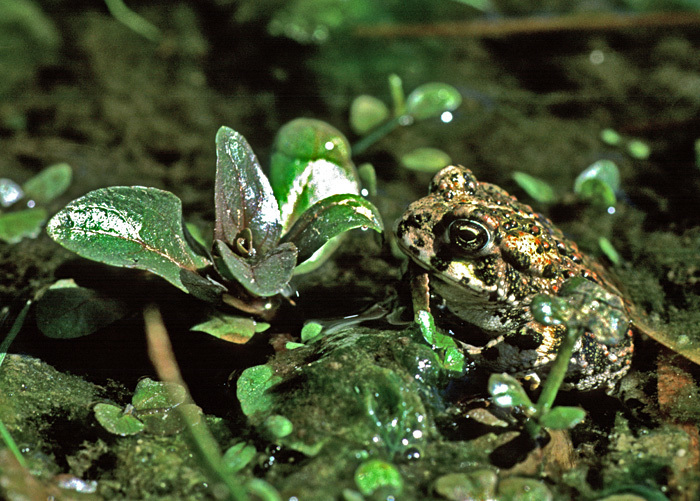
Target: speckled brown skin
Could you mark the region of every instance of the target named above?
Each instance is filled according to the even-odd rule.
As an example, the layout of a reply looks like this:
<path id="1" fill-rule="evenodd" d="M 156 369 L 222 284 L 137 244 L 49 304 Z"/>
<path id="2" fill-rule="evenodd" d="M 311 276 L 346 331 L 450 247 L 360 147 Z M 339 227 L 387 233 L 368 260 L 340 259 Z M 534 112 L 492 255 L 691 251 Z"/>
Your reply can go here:
<path id="1" fill-rule="evenodd" d="M 566 280 L 578 276 L 591 280 L 622 301 L 622 295 L 606 277 L 600 265 L 580 252 L 576 244 L 566 239 L 553 223 L 497 186 L 478 182 L 470 170 L 461 166 L 449 166 L 437 173 L 430 185 L 429 195 L 411 204 L 397 223 L 396 234 L 401 249 L 429 275 L 431 299 L 439 326 L 441 310 L 477 327 L 489 337 L 481 346 L 471 346 L 469 351 L 494 370 L 512 372 L 524 377 L 540 378 L 555 357 L 562 335 L 561 327 L 546 327 L 533 320 L 530 310 L 531 299 L 538 293 L 556 295 Z M 584 335 L 577 344 L 567 376 L 567 386 L 582 390 L 604 387 L 610 389 L 628 370 L 633 349 L 631 332 L 616 346 L 607 346 L 597 342 L 591 334 Z M 464 343 L 472 343 L 468 332 L 453 332 Z"/>

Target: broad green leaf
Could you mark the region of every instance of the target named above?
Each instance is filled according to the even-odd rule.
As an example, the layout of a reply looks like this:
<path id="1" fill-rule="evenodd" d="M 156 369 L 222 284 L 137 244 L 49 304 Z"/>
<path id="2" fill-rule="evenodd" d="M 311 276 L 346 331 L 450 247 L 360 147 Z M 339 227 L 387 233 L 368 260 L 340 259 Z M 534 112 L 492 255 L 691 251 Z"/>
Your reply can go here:
<path id="1" fill-rule="evenodd" d="M 577 177 L 574 183 L 574 192 L 580 194 L 585 181 L 589 179 L 597 179 L 608 185 L 613 192 L 620 189 L 620 174 L 617 165 L 611 160 L 604 159 L 595 162 L 580 173 Z"/>
<path id="2" fill-rule="evenodd" d="M 529 410 L 534 410 L 533 404 L 517 379 L 507 374 L 492 374 L 489 379 L 488 384 L 488 390 L 493 400 L 498 406 L 505 407 L 517 407 L 522 406 Z"/>
<path id="3" fill-rule="evenodd" d="M 172 193 L 154 188 L 121 186 L 95 190 L 69 204 L 52 218 L 47 225 L 47 233 L 61 245 L 83 257 L 115 266 L 143 269 L 160 276 L 179 288 L 200 297 L 208 299 L 207 294 L 217 295 L 221 288 L 198 274 L 198 270 L 212 264 L 205 256 L 205 251 L 192 239 L 183 227 L 181 201 Z"/>
<path id="4" fill-rule="evenodd" d="M 177 384 L 151 380 L 149 377 L 140 381 L 136 386 L 132 400 L 132 404 L 136 410 L 140 411 L 150 409 L 171 408 L 184 402 L 186 398 L 186 392 L 185 388 Z"/>
<path id="5" fill-rule="evenodd" d="M 68 188 L 72 180 L 72 170 L 69 164 L 61 163 L 46 168 L 36 175 L 24 183 L 23 188 L 26 198 L 34 200 L 36 203 L 43 204 L 50 202 L 65 192 Z"/>
<path id="6" fill-rule="evenodd" d="M 243 344 L 249 341 L 255 333 L 264 331 L 271 325 L 264 322 L 259 322 L 252 318 L 233 315 L 217 311 L 206 320 L 190 328 L 190 330 L 202 332 L 209 334 L 222 340 L 239 344 Z"/>
<path id="7" fill-rule="evenodd" d="M 122 436 L 134 435 L 139 433 L 145 428 L 145 424 L 130 413 L 125 413 L 123 409 L 114 405 L 103 403 L 97 403 L 94 408 L 95 417 L 100 424 L 110 433 Z"/>
<path id="8" fill-rule="evenodd" d="M 569 429 L 574 427 L 585 419 L 586 412 L 581 407 L 560 406 L 556 406 L 540 418 L 539 422 L 541 425 L 553 430 L 558 429 Z"/>
<path id="9" fill-rule="evenodd" d="M 443 151 L 439 149 L 427 147 L 418 148 L 406 154 L 401 157 L 401 164 L 408 169 L 416 171 L 434 173 L 451 163 L 451 159 L 449 155 Z"/>
<path id="10" fill-rule="evenodd" d="M 227 449 L 223 455 L 222 462 L 223 460 L 224 465 L 230 473 L 235 473 L 243 469 L 255 456 L 257 452 L 254 446 L 244 442 L 240 442 Z"/>
<path id="11" fill-rule="evenodd" d="M 350 107 L 349 118 L 350 125 L 354 132 L 359 135 L 364 135 L 389 118 L 390 111 L 384 102 L 377 98 L 369 95 L 360 95 L 353 100 Z"/>
<path id="12" fill-rule="evenodd" d="M 462 101 L 461 95 L 457 89 L 450 85 L 443 83 L 433 82 L 421 85 L 408 95 L 406 102 L 406 112 L 417 120 L 421 120 L 439 116 L 446 111 L 452 111 L 459 107 Z"/>
<path id="13" fill-rule="evenodd" d="M 358 195 L 346 194 L 337 194 L 324 199 L 315 204 L 305 212 L 301 216 L 288 232 L 282 238 L 282 242 L 293 242 L 298 250 L 298 262 L 302 262 L 309 258 L 312 254 L 330 239 L 335 236 L 351 229 L 360 227 L 382 232 L 384 227 L 379 213 L 375 206 L 365 199 Z"/>
<path id="14" fill-rule="evenodd" d="M 544 181 L 523 172 L 515 171 L 512 175 L 513 178 L 520 187 L 531 197 L 538 202 L 549 203 L 556 201 L 556 196 L 551 186 Z"/>
<path id="15" fill-rule="evenodd" d="M 234 280 L 239 283 L 252 293 L 256 295 L 265 297 L 274 295 L 282 291 L 291 279 L 297 260 L 297 250 L 293 243 L 282 243 L 267 254 L 263 255 L 259 258 L 247 259 L 236 254 L 223 242 L 217 239 L 215 246 L 221 259 L 217 262 L 217 268 L 228 280 Z"/>
<path id="16" fill-rule="evenodd" d="M 215 220 L 214 238 L 232 245 L 243 229 L 248 229 L 252 236 L 252 246 L 258 254 L 265 254 L 276 245 L 281 231 L 279 208 L 268 179 L 264 174 L 250 145 L 242 135 L 227 127 L 221 127 L 216 135 L 217 159 L 215 190 Z"/>
<path id="17" fill-rule="evenodd" d="M 237 381 L 237 389 L 236 393 L 243 412 L 246 416 L 250 416 L 255 413 L 264 413 L 271 410 L 273 402 L 272 396 L 266 391 L 281 381 L 281 377 L 275 374 L 274 369 L 267 365 L 259 365 L 245 369 Z"/>
<path id="18" fill-rule="evenodd" d="M 281 128 L 275 139 L 271 161 L 270 178 L 275 195 L 279 203 L 284 233 L 310 207 L 319 201 L 332 195 L 348 193 L 358 195 L 360 191 L 357 172 L 350 158 L 350 146 L 347 140 L 337 129 L 322 121 L 310 119 L 295 119 Z"/>
<path id="19" fill-rule="evenodd" d="M 36 304 L 36 320 L 39 330 L 48 338 L 67 339 L 78 338 L 92 333 L 110 324 L 126 315 L 129 310 L 125 303 L 119 300 L 105 296 L 92 289 L 75 286 L 69 287 L 51 288 L 46 291 Z"/>
<path id="20" fill-rule="evenodd" d="M 403 487 L 403 480 L 399 471 L 393 464 L 377 459 L 374 459 L 363 462 L 356 470 L 354 476 L 356 485 L 362 494 L 366 496 L 370 495 L 380 488 L 388 488 L 395 494 L 400 493 Z"/>
<path id="21" fill-rule="evenodd" d="M 32 208 L 13 212 L 0 214 L 0 241 L 12 244 L 17 243 L 24 238 L 36 238 L 40 233 L 43 225 L 47 218 L 47 213 L 45 209 L 41 208 Z"/>

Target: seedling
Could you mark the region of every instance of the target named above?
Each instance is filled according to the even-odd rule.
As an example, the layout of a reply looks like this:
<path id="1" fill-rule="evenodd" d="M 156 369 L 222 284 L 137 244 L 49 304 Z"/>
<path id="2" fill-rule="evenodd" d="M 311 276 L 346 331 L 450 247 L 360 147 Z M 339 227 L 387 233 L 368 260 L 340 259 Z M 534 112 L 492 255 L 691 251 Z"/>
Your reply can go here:
<path id="1" fill-rule="evenodd" d="M 520 408 L 527 418 L 524 426 L 527 432 L 534 438 L 538 436 L 542 428 L 559 429 L 571 428 L 580 422 L 585 418 L 585 411 L 579 407 L 553 406 L 554 401 L 564 379 L 575 344 L 584 332 L 591 332 L 599 342 L 611 345 L 619 343 L 627 333 L 629 323 L 621 298 L 608 292 L 599 285 L 577 276 L 565 282 L 560 291 L 559 296 L 537 295 L 532 302 L 531 308 L 534 319 L 546 326 L 564 325 L 566 329 L 559 350 L 550 370 L 536 404 L 532 402 L 518 380 L 507 374 L 494 374 L 489 378 L 488 389 L 495 404 L 507 408 Z"/>
<path id="2" fill-rule="evenodd" d="M 356 193 L 348 192 L 349 176 L 339 163 L 349 162 L 349 147 L 340 133 L 322 121 L 300 120 L 292 122 L 293 133 L 280 131 L 276 153 L 288 159 L 287 163 L 273 159 L 272 184 L 264 174 L 251 147 L 242 135 L 227 127 L 220 128 L 216 136 L 217 164 L 215 187 L 215 220 L 212 248 L 208 250 L 193 238 L 183 221 L 181 201 L 172 193 L 155 188 L 136 186 L 122 186 L 98 189 L 72 202 L 52 218 L 47 225 L 47 232 L 55 241 L 83 257 L 116 266 L 147 270 L 163 278 L 180 289 L 201 299 L 217 304 L 223 302 L 249 314 L 270 319 L 276 306 L 274 298 L 286 288 L 298 264 L 307 260 L 331 239 L 353 228 L 365 228 L 381 232 L 383 228 L 377 208 Z"/>
<path id="3" fill-rule="evenodd" d="M 397 128 L 403 126 L 407 126 L 426 119 L 439 117 L 446 122 L 452 119 L 451 112 L 458 108 L 463 100 L 459 91 L 449 84 L 437 82 L 426 83 L 416 88 L 406 97 L 404 93 L 402 81 L 398 75 L 392 74 L 389 78 L 389 85 L 393 108 L 393 112 L 380 100 L 374 96 L 360 95 L 352 103 L 350 109 L 350 125 L 354 132 L 364 137 L 352 147 L 353 154 L 361 154 L 373 144 Z M 408 169 L 420 171 L 435 172 L 451 162 L 449 155 L 443 151 L 435 148 L 419 148 L 402 156 L 401 164 Z"/>

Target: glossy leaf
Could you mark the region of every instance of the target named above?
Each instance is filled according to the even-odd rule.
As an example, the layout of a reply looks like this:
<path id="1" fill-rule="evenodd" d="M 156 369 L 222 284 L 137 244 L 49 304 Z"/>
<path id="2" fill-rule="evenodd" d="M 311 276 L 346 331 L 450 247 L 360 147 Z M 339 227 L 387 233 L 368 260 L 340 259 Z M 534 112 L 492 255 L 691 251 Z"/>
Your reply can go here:
<path id="1" fill-rule="evenodd" d="M 217 263 L 217 267 L 222 274 L 230 280 L 235 280 L 252 293 L 256 295 L 265 297 L 274 295 L 282 291 L 291 279 L 297 260 L 297 250 L 293 243 L 283 243 L 268 253 L 258 258 L 245 258 L 234 253 L 224 242 L 217 240 L 215 246 L 221 259 Z"/>
<path id="2" fill-rule="evenodd" d="M 372 229 L 378 232 L 383 232 L 383 224 L 379 213 L 375 206 L 359 195 L 345 194 L 331 196 L 320 201 L 307 210 L 283 237 L 282 242 L 293 242 L 298 250 L 298 261 L 302 262 L 308 258 L 331 238 L 348 230 L 361 227 Z"/>
<path id="3" fill-rule="evenodd" d="M 581 407 L 559 406 L 555 406 L 538 420 L 541 425 L 553 430 L 560 429 L 569 429 L 574 427 L 585 419 L 586 413 Z"/>
<path id="4" fill-rule="evenodd" d="M 106 297 L 92 289 L 75 286 L 70 287 L 50 288 L 44 294 L 36 303 L 36 318 L 37 326 L 42 333 L 49 338 L 64 339 L 71 339 L 88 335 L 110 324 L 126 315 L 129 311 L 125 303 L 117 299 Z"/>
<path id="5" fill-rule="evenodd" d="M 581 193 L 582 186 L 585 181 L 589 179 L 597 179 L 607 184 L 613 192 L 620 189 L 620 174 L 617 165 L 611 160 L 604 159 L 595 162 L 588 167 L 578 175 L 574 183 L 574 193 Z"/>
<path id="6" fill-rule="evenodd" d="M 437 117 L 446 111 L 452 111 L 459 107 L 462 101 L 461 95 L 457 89 L 450 85 L 443 83 L 434 82 L 421 85 L 408 95 L 406 102 L 406 112 L 417 120 L 421 120 L 433 117 Z"/>
<path id="7" fill-rule="evenodd" d="M 310 342 L 318 338 L 323 330 L 323 326 L 316 322 L 307 322 L 302 328 L 300 336 L 301 337 L 301 341 L 305 343 Z"/>
<path id="8" fill-rule="evenodd" d="M 12 244 L 20 242 L 24 238 L 36 238 L 41 232 L 42 227 L 48 216 L 46 210 L 42 208 L 33 208 L 0 214 L 0 241 Z"/>
<path id="9" fill-rule="evenodd" d="M 257 321 L 253 318 L 227 314 L 222 312 L 216 312 L 206 320 L 190 328 L 190 330 L 202 332 L 209 334 L 222 340 L 239 344 L 243 344 L 249 341 L 255 333 L 263 331 L 270 327 L 268 323 Z"/>
<path id="10" fill-rule="evenodd" d="M 552 188 L 549 184 L 542 180 L 525 173 L 516 171 L 511 175 L 516 182 L 530 197 L 539 202 L 546 203 L 551 203 L 555 201 L 557 197 Z"/>
<path id="11" fill-rule="evenodd" d="M 260 254 L 264 254 L 276 245 L 282 228 L 280 222 L 279 208 L 268 179 L 264 174 L 251 147 L 242 135 L 227 127 L 221 127 L 216 135 L 217 161 L 215 188 L 215 222 L 214 237 L 231 245 L 245 228 L 251 232 L 253 248 Z"/>
<path id="12" fill-rule="evenodd" d="M 61 163 L 48 167 L 35 176 L 26 181 L 23 186 L 25 197 L 41 204 L 48 203 L 64 193 L 68 188 L 72 180 L 72 170 L 69 164 Z"/>
<path id="13" fill-rule="evenodd" d="M 245 369 L 237 381 L 237 389 L 236 394 L 241 406 L 242 412 L 247 416 L 257 413 L 264 413 L 271 410 L 273 402 L 272 396 L 266 391 L 281 381 L 281 377 L 276 375 L 273 369 L 267 365 L 259 365 Z"/>
<path id="14" fill-rule="evenodd" d="M 369 95 L 360 95 L 353 100 L 350 107 L 349 118 L 350 126 L 356 134 L 363 135 L 367 133 L 389 118 L 390 113 L 388 108 L 384 102 L 377 98 Z"/>
<path id="15" fill-rule="evenodd" d="M 204 298 L 211 292 L 214 296 L 221 287 L 200 276 L 197 271 L 211 264 L 204 251 L 189 235 L 183 227 L 181 201 L 172 193 L 154 188 L 121 186 L 95 190 L 69 204 L 52 218 L 47 225 L 47 233 L 61 245 L 83 257 L 115 266 L 143 269 L 160 276 L 182 290 Z"/>
<path id="16" fill-rule="evenodd" d="M 605 208 L 615 205 L 617 200 L 614 192 L 608 184 L 599 179 L 592 178 L 590 179 L 586 179 L 580 186 L 578 193 L 581 198 L 585 200 L 590 200 L 591 204 L 598 207 Z"/>
<path id="17" fill-rule="evenodd" d="M 434 173 L 451 163 L 451 159 L 449 155 L 443 151 L 439 149 L 427 147 L 418 148 L 402 156 L 400 161 L 403 166 L 411 170 L 425 172 Z"/>
<path id="18" fill-rule="evenodd" d="M 513 407 L 524 407 L 530 411 L 534 410 L 533 404 L 521 385 L 519 381 L 512 376 L 505 374 L 492 374 L 489 379 L 488 384 L 488 390 L 494 402 L 499 406 L 508 408 Z"/>
<path id="19" fill-rule="evenodd" d="M 186 398 L 186 389 L 178 384 L 155 381 L 149 378 L 145 378 L 138 382 L 132 397 L 132 404 L 136 410 L 140 411 L 150 409 L 170 408 L 178 405 L 184 402 Z"/>
<path id="20" fill-rule="evenodd" d="M 100 424 L 109 432 L 116 435 L 125 436 L 137 434 L 144 430 L 145 424 L 130 413 L 125 413 L 122 408 L 114 405 L 103 403 L 97 403 L 94 408 L 95 417 Z"/>
<path id="21" fill-rule="evenodd" d="M 310 207 L 319 201 L 332 195 L 348 193 L 359 194 L 360 187 L 356 170 L 350 158 L 350 146 L 347 140 L 337 129 L 322 121 L 302 118 L 294 120 L 282 127 L 275 138 L 271 161 L 270 178 L 275 196 L 278 200 L 284 232 Z"/>

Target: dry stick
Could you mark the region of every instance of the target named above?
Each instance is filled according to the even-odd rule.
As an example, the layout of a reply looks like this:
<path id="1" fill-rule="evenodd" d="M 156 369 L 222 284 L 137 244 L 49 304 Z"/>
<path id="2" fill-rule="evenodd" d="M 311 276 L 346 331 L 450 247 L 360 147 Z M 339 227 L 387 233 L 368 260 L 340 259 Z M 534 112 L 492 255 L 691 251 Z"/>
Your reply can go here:
<path id="1" fill-rule="evenodd" d="M 212 491 L 216 498 L 226 497 L 235 501 L 243 501 L 248 499 L 244 489 L 234 481 L 233 477 L 225 468 L 222 462 L 218 444 L 207 428 L 203 421 L 187 413 L 180 413 L 180 417 L 186 423 L 186 429 L 189 433 L 193 447 L 193 451 L 203 464 L 212 484 Z M 182 377 L 176 361 L 170 340 L 159 310 L 155 305 L 149 305 L 144 310 L 144 315 L 149 357 L 160 379 L 165 382 L 177 384 L 183 387 L 191 400 L 189 391 Z"/>
<path id="2" fill-rule="evenodd" d="M 370 38 L 419 37 L 502 37 L 516 35 L 558 32 L 603 31 L 644 28 L 658 28 L 700 26 L 700 13 L 688 12 L 668 12 L 670 13 L 626 14 L 584 14 L 565 16 L 531 17 L 514 19 L 510 18 L 491 21 L 487 20 L 445 22 L 429 24 L 380 24 L 359 26 L 355 31 L 355 36 Z"/>

